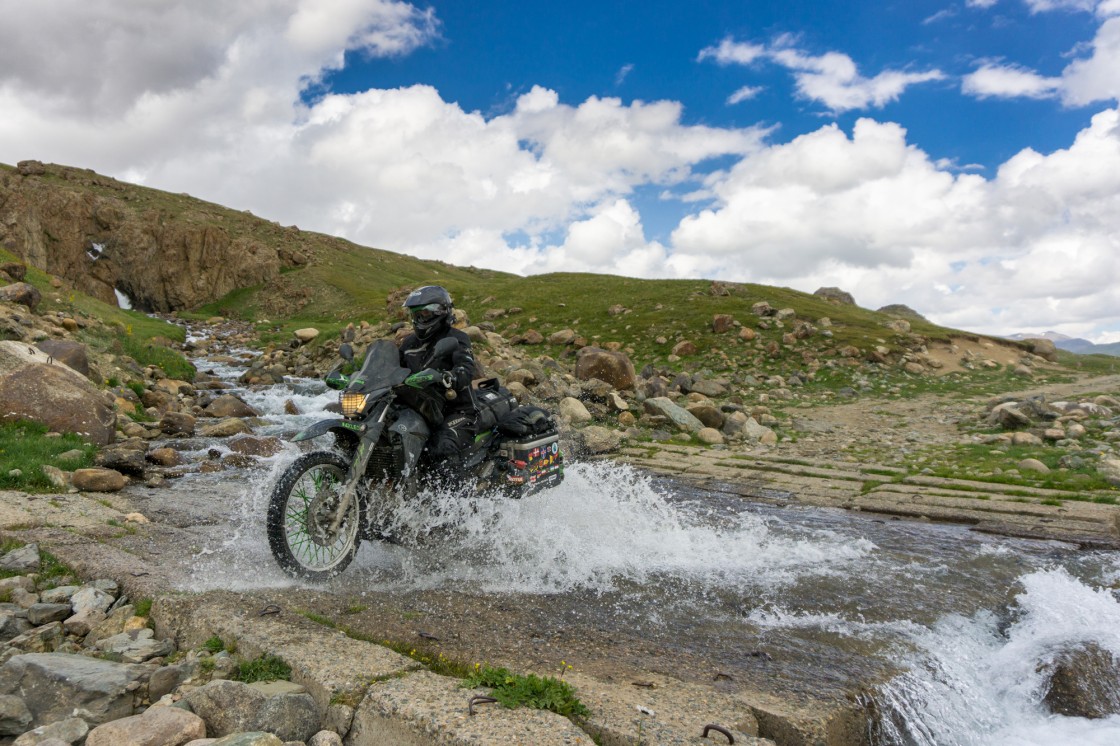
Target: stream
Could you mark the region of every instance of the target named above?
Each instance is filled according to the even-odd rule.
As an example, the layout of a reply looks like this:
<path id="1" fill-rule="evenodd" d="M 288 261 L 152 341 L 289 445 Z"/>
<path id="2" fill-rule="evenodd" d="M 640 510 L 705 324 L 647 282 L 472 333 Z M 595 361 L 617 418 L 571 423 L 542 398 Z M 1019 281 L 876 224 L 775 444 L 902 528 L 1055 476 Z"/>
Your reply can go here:
<path id="1" fill-rule="evenodd" d="M 889 746 L 1120 744 L 1120 716 L 1096 720 L 1050 715 L 1042 706 L 1045 665 L 1069 645 L 1091 640 L 1120 657 L 1120 552 L 1080 551 L 1069 545 L 985 535 L 960 526 L 892 520 L 850 512 L 755 504 L 712 487 L 704 490 L 656 478 L 608 460 L 569 464 L 561 487 L 517 501 L 487 497 L 437 496 L 428 513 L 399 516 L 421 542 L 419 546 L 365 544 L 348 570 L 325 586 L 302 586 L 283 574 L 270 556 L 262 525 L 271 483 L 301 450 L 291 443 L 259 469 L 190 476 L 174 481 L 169 500 L 199 514 L 199 522 L 224 526 L 181 560 L 181 590 L 287 591 L 316 608 L 350 610 L 357 625 L 440 640 L 440 650 L 467 660 L 503 660 L 546 668 L 567 661 L 592 674 L 617 676 L 656 672 L 734 692 L 742 683 L 777 694 L 836 700 L 857 692 L 873 698 L 881 715 L 875 740 Z M 282 386 L 233 390 L 263 415 L 257 434 L 287 436 L 320 418 L 319 411 L 337 396 L 317 381 L 294 380 Z M 244 368 L 199 359 L 197 366 L 234 384 Z M 284 414 L 289 399 L 306 415 Z"/>

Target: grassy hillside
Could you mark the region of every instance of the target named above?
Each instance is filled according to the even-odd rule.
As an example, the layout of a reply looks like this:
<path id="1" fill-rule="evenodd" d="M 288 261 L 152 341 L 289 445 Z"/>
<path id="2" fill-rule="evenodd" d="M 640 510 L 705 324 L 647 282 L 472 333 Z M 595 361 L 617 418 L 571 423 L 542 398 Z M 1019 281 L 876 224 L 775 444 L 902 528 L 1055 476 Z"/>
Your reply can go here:
<path id="1" fill-rule="evenodd" d="M 889 330 L 890 316 L 789 289 L 749 284 L 726 284 L 716 293 L 708 280 L 642 280 L 615 276 L 567 273 L 521 277 L 496 271 L 464 268 L 355 245 L 348 241 L 287 226 L 185 195 L 128 184 L 79 169 L 51 166 L 41 179 L 62 189 L 87 191 L 91 196 L 113 200 L 114 209 L 158 214 L 161 221 L 218 228 L 233 238 L 251 238 L 267 244 L 286 256 L 299 258 L 265 285 L 239 289 L 212 303 L 181 312 L 202 317 L 220 315 L 257 322 L 264 341 L 287 342 L 293 329 L 315 325 L 328 340 L 349 322 L 395 320 L 402 291 L 432 282 L 446 286 L 474 323 L 487 322 L 509 339 L 534 329 L 544 336 L 569 327 L 591 344 L 615 343 L 628 352 L 638 368 L 651 364 L 662 369 L 755 375 L 785 374 L 834 361 L 819 377 L 832 385 L 843 385 L 861 375 L 861 367 L 841 364 L 839 351 L 848 345 L 860 349 L 859 360 L 866 363 L 876 348 L 887 353 L 891 364 L 871 372 L 896 375 L 899 355 L 920 348 L 922 342 L 974 335 L 939 327 L 920 318 L 909 318 L 915 337 Z M 64 299 L 46 289 L 47 307 L 70 308 L 101 319 L 142 339 L 161 336 L 174 338 L 179 331 L 136 313 L 124 312 L 73 293 Z M 792 345 L 782 337 L 793 329 L 793 323 L 760 325 L 750 306 L 759 301 L 796 311 L 796 319 L 814 324 L 819 332 Z M 712 317 L 724 313 L 758 332 L 758 340 L 741 341 L 734 330 L 718 335 L 712 331 Z M 692 341 L 699 351 L 678 360 L 670 357 L 673 346 L 680 340 Z M 563 357 L 570 349 L 546 344 L 533 347 L 535 353 Z M 1067 362 L 1092 371 L 1106 364 L 1077 358 Z M 45 287 L 46 277 L 32 272 L 32 281 Z"/>

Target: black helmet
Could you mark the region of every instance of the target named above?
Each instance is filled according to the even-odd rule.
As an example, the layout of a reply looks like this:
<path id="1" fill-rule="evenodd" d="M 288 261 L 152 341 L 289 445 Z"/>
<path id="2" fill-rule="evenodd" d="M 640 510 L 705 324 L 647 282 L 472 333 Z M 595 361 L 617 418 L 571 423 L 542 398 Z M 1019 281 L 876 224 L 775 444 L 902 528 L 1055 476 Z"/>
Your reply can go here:
<path id="1" fill-rule="evenodd" d="M 408 296 L 403 305 L 409 311 L 414 329 L 417 335 L 421 340 L 425 340 L 442 329 L 451 326 L 453 305 L 451 297 L 447 290 L 440 286 L 425 286 L 415 290 Z"/>

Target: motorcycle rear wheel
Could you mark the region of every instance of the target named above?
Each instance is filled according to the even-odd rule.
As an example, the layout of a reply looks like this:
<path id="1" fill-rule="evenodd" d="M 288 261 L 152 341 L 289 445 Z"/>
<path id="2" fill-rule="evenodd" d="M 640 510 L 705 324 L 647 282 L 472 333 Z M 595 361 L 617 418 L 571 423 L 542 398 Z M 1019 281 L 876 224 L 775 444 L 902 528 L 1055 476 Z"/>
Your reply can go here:
<path id="1" fill-rule="evenodd" d="M 283 570 L 294 578 L 315 581 L 324 581 L 341 573 L 351 562 L 361 541 L 360 527 L 364 522 L 364 510 L 360 499 L 353 499 L 337 533 L 329 536 L 329 529 L 348 469 L 347 461 L 335 452 L 315 451 L 301 456 L 288 467 L 277 482 L 271 494 L 266 522 L 267 535 L 271 552 Z"/>

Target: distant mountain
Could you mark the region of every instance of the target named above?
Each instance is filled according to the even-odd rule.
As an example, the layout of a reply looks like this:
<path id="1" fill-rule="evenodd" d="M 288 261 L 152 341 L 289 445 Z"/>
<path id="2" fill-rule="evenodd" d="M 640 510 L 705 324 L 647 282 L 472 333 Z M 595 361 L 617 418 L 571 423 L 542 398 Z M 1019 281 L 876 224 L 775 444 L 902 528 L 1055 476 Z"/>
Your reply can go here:
<path id="1" fill-rule="evenodd" d="M 1082 338 L 1075 338 L 1052 331 L 1048 331 L 1040 334 L 1020 333 L 1006 336 L 1009 339 L 1016 340 L 1044 338 L 1053 341 L 1058 348 L 1076 354 L 1100 354 L 1116 356 L 1120 356 L 1120 343 L 1114 343 L 1099 345 Z"/>

